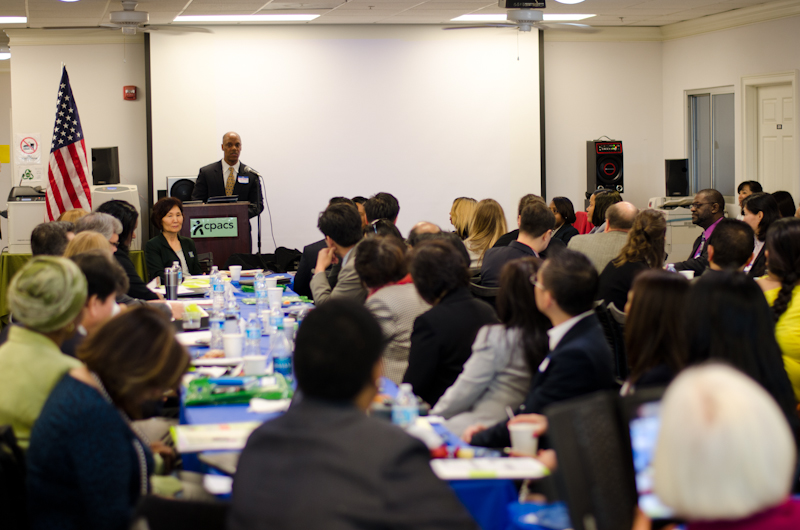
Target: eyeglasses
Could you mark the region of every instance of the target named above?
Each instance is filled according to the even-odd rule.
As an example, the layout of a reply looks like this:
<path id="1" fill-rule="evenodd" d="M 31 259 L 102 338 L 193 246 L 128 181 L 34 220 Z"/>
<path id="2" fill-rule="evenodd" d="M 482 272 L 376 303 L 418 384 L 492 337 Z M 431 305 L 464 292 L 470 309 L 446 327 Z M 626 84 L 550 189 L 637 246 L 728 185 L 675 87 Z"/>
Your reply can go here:
<path id="1" fill-rule="evenodd" d="M 534 272 L 529 278 L 530 283 L 536 287 L 544 291 L 547 290 L 543 283 L 539 282 L 536 278 L 536 274 Z"/>
<path id="2" fill-rule="evenodd" d="M 377 227 L 378 222 L 382 220 L 380 219 L 375 219 L 369 224 L 371 225 L 373 230 L 376 235 L 378 234 Z"/>
<path id="3" fill-rule="evenodd" d="M 109 242 L 113 247 L 118 248 L 119 248 L 119 242 Z"/>
<path id="4" fill-rule="evenodd" d="M 695 202 L 690 205 L 690 209 L 699 209 L 701 206 L 706 205 L 712 204 L 714 203 L 707 202 L 701 203 Z"/>

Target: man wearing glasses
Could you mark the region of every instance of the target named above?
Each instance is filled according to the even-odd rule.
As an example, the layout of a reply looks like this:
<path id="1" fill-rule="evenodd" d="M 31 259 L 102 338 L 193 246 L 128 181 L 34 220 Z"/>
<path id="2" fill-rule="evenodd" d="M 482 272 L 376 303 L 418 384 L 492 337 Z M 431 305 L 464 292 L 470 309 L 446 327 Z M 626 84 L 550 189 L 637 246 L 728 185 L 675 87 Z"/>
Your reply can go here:
<path id="1" fill-rule="evenodd" d="M 692 223 L 703 228 L 703 232 L 695 241 L 688 260 L 674 264 L 675 270 L 692 270 L 697 277 L 702 274 L 708 266 L 708 254 L 707 250 L 708 240 L 719 222 L 724 217 L 725 205 L 724 198 L 721 193 L 713 189 L 704 189 L 697 193 L 691 206 Z"/>

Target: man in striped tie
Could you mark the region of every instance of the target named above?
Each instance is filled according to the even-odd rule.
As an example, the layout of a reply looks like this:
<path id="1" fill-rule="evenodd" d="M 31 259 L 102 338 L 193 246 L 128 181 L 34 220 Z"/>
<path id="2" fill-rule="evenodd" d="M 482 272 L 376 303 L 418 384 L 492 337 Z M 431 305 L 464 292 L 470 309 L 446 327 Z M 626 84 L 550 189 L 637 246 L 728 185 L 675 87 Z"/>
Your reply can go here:
<path id="1" fill-rule="evenodd" d="M 263 211 L 263 203 L 259 180 L 259 176 L 257 172 L 239 160 L 242 147 L 241 137 L 235 132 L 228 132 L 223 136 L 222 143 L 223 159 L 200 169 L 192 196 L 192 200 L 201 200 L 205 202 L 211 197 L 224 196 L 237 196 L 239 201 L 247 201 L 251 204 L 248 209 L 249 217 L 255 217 Z"/>

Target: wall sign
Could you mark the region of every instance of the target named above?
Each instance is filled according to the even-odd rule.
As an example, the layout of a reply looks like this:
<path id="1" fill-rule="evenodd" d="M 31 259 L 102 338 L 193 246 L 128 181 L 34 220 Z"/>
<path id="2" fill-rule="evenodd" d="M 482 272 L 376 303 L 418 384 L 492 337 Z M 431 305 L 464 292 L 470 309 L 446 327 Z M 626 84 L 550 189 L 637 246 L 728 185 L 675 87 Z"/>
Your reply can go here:
<path id="1" fill-rule="evenodd" d="M 238 237 L 238 226 L 236 217 L 221 217 L 217 218 L 194 218 L 190 219 L 190 234 L 192 238 Z"/>
<path id="2" fill-rule="evenodd" d="M 26 134 L 24 133 L 15 134 L 14 148 L 16 163 L 19 164 L 36 165 L 41 164 L 41 152 L 40 133 L 34 133 Z"/>

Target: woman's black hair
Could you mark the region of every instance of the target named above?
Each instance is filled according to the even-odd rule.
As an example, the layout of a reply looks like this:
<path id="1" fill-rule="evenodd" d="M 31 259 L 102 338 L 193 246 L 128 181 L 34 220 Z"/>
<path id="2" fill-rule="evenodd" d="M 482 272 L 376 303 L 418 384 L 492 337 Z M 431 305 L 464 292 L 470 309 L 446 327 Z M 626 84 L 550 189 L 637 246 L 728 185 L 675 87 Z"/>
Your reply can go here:
<path id="1" fill-rule="evenodd" d="M 781 217 L 777 202 L 772 195 L 762 192 L 758 192 L 752 194 L 745 198 L 742 204 L 743 210 L 745 208 L 753 214 L 763 213 L 762 219 L 759 223 L 756 237 L 761 241 L 765 241 L 767 233 L 770 225 Z"/>
<path id="2" fill-rule="evenodd" d="M 552 201 L 556 209 L 563 219 L 565 225 L 572 225 L 577 220 L 572 202 L 566 197 L 554 197 Z"/>
<path id="3" fill-rule="evenodd" d="M 768 270 L 770 274 L 778 278 L 781 282 L 781 287 L 776 299 L 773 303 L 772 308 L 776 322 L 785 313 L 792 298 L 795 285 L 800 281 L 800 219 L 791 217 L 781 219 L 773 223 L 767 233 L 766 246 L 768 254 Z"/>
<path id="4" fill-rule="evenodd" d="M 796 210 L 796 206 L 792 195 L 786 191 L 776 191 L 771 194 L 776 201 L 777 201 L 781 217 L 793 217 Z"/>
<path id="5" fill-rule="evenodd" d="M 119 220 L 122 225 L 122 231 L 119 235 L 119 246 L 125 250 L 129 247 L 138 221 L 139 214 L 135 207 L 126 201 L 122 200 L 111 200 L 100 205 L 95 211 L 111 215 Z"/>
<path id="6" fill-rule="evenodd" d="M 612 205 L 622 201 L 621 195 L 618 192 L 610 190 L 600 190 L 593 194 L 595 198 L 595 205 L 591 221 L 594 226 L 600 226 L 605 222 L 606 210 Z"/>

